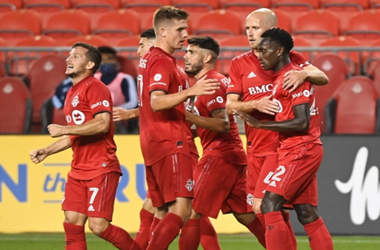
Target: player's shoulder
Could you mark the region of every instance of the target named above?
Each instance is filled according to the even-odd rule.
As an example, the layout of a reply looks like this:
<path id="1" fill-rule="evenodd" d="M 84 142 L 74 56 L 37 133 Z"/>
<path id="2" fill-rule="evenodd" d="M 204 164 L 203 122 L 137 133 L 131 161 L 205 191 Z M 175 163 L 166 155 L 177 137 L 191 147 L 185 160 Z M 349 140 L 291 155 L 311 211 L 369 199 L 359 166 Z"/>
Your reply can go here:
<path id="1" fill-rule="evenodd" d="M 302 68 L 306 66 L 310 65 L 310 63 L 301 53 L 294 50 L 291 50 L 289 54 L 289 55 L 291 62 L 292 62 L 298 65 Z"/>
<path id="2" fill-rule="evenodd" d="M 232 61 L 241 61 L 246 60 L 252 57 L 253 55 L 252 49 L 251 51 L 248 51 L 241 54 L 233 58 Z"/>
<path id="3" fill-rule="evenodd" d="M 105 84 L 99 79 L 93 76 L 91 76 L 85 79 L 87 88 L 107 88 Z"/>

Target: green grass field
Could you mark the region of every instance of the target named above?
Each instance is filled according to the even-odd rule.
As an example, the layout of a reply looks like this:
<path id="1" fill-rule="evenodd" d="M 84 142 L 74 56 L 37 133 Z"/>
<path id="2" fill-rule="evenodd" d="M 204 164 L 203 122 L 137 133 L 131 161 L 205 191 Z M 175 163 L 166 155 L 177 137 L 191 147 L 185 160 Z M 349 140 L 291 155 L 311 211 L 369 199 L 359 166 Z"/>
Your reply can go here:
<path id="1" fill-rule="evenodd" d="M 0 250 L 64 250 L 64 234 L 45 234 L 29 233 L 27 234 L 0 234 Z M 380 237 L 368 236 L 337 236 L 333 238 L 335 250 L 380 250 Z M 230 234 L 226 235 L 219 235 L 219 241 L 223 250 L 242 250 L 263 249 L 251 235 L 247 234 Z M 88 250 L 110 250 L 115 249 L 112 245 L 91 234 L 87 234 Z M 309 249 L 307 238 L 304 236 L 297 237 L 298 243 L 298 250 L 308 250 Z M 169 249 L 174 250 L 178 250 L 178 237 L 172 244 Z"/>

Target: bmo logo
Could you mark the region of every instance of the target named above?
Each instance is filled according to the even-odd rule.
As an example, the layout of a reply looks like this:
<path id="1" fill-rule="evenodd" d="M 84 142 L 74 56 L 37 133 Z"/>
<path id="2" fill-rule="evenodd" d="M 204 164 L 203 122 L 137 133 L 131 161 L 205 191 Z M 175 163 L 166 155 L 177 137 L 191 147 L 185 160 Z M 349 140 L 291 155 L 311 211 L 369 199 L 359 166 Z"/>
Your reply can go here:
<path id="1" fill-rule="evenodd" d="M 74 110 L 72 113 L 72 118 L 74 123 L 77 125 L 83 124 L 85 120 L 85 116 L 84 113 L 78 110 Z"/>
<path id="2" fill-rule="evenodd" d="M 251 87 L 248 88 L 250 95 L 251 95 L 257 94 L 264 93 L 272 91 L 273 87 L 273 84 L 271 83 L 269 84 L 259 86 Z"/>

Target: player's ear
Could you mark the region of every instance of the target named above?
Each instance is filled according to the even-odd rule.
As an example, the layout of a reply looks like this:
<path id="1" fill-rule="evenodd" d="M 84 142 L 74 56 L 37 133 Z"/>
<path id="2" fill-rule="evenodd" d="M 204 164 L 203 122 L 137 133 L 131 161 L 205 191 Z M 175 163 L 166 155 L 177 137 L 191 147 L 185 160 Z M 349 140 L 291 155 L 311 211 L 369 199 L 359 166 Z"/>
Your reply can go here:
<path id="1" fill-rule="evenodd" d="M 280 46 L 278 49 L 277 56 L 278 54 L 278 57 L 282 56 L 284 53 L 285 52 L 284 47 Z"/>
<path id="2" fill-rule="evenodd" d="M 90 70 L 95 67 L 95 63 L 91 61 L 89 61 L 86 66 L 86 69 Z"/>
<path id="3" fill-rule="evenodd" d="M 207 63 L 211 62 L 212 58 L 212 55 L 209 53 L 208 52 L 204 58 L 204 62 Z"/>

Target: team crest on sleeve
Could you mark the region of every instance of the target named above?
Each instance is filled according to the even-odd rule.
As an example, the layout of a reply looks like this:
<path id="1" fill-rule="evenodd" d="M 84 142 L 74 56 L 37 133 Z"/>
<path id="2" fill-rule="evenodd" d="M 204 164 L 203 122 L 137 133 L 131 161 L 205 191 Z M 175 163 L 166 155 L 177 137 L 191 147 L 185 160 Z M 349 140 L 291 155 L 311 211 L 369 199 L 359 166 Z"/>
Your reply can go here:
<path id="1" fill-rule="evenodd" d="M 189 192 L 193 190 L 194 185 L 194 181 L 190 179 L 189 179 L 186 184 L 185 186 Z"/>
<path id="2" fill-rule="evenodd" d="M 79 104 L 79 99 L 78 94 L 73 98 L 72 102 L 72 106 L 75 107 Z"/>
<path id="3" fill-rule="evenodd" d="M 246 200 L 249 205 L 252 206 L 253 206 L 253 200 L 254 196 L 250 193 L 248 193 L 247 198 L 247 200 Z"/>
<path id="4" fill-rule="evenodd" d="M 160 81 L 162 79 L 162 75 L 158 73 L 156 75 L 155 73 L 154 80 L 156 81 Z"/>
<path id="5" fill-rule="evenodd" d="M 103 100 L 102 104 L 103 102 L 103 106 L 108 107 L 110 106 L 109 102 L 107 100 Z"/>

